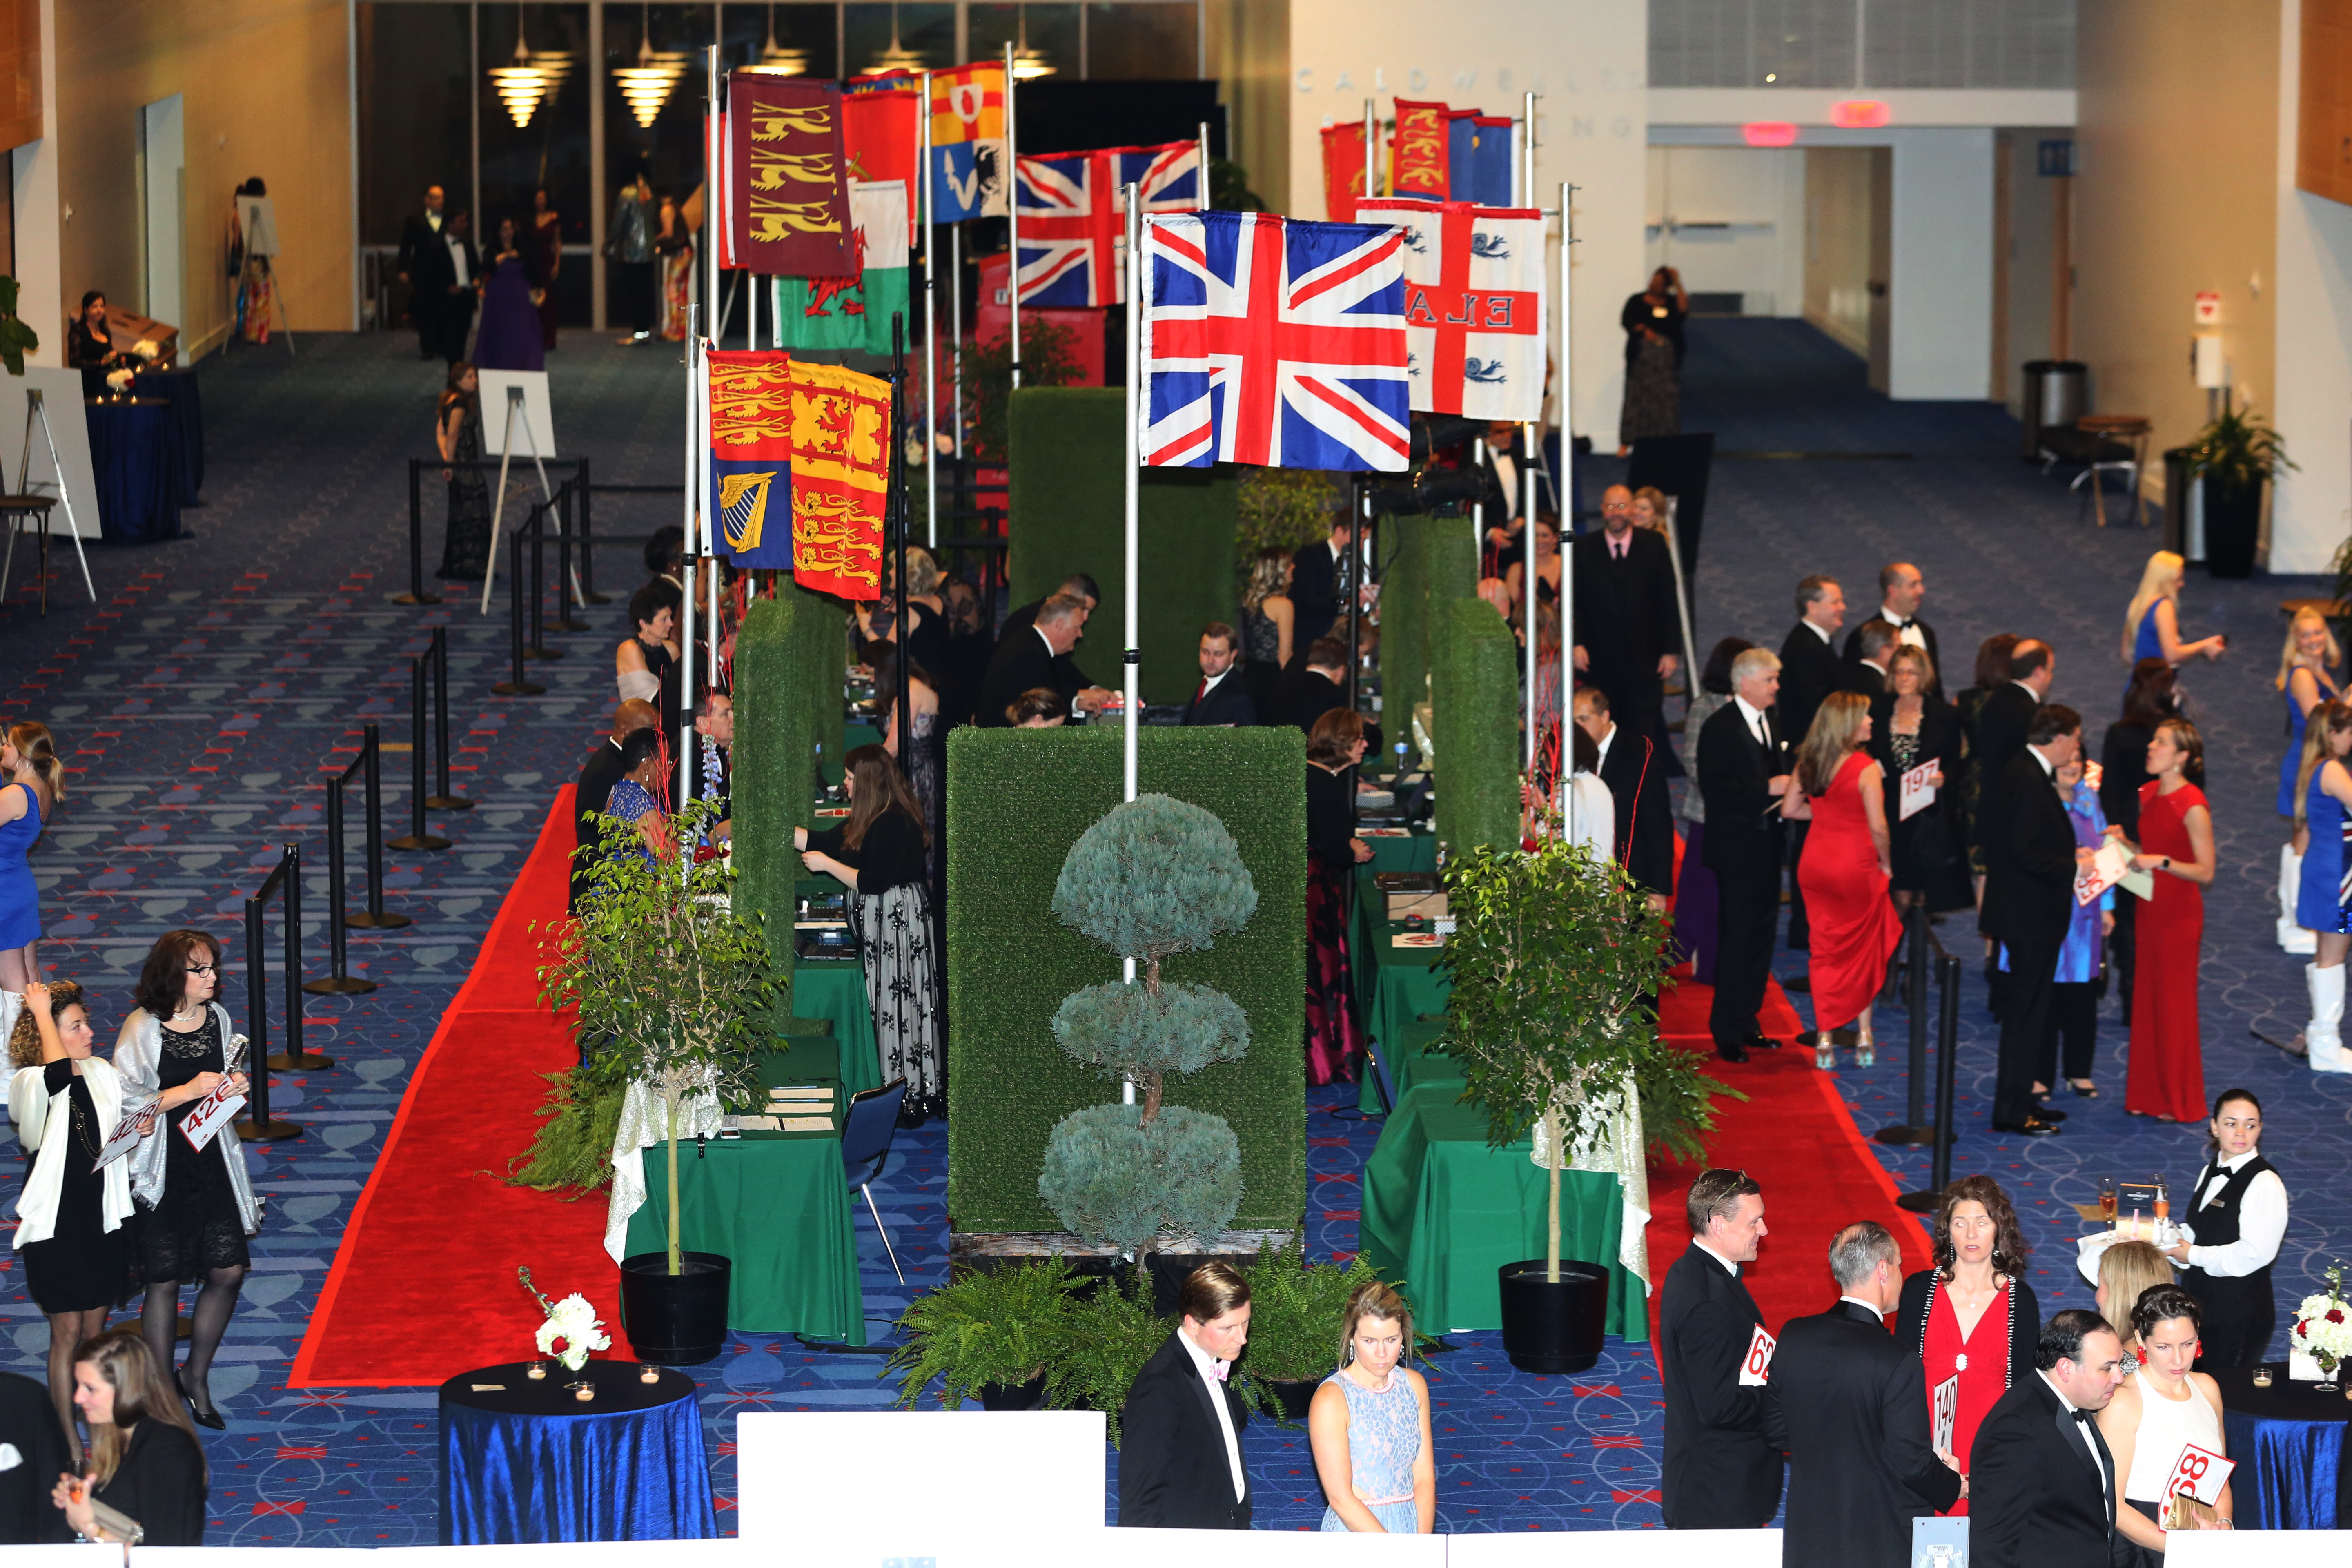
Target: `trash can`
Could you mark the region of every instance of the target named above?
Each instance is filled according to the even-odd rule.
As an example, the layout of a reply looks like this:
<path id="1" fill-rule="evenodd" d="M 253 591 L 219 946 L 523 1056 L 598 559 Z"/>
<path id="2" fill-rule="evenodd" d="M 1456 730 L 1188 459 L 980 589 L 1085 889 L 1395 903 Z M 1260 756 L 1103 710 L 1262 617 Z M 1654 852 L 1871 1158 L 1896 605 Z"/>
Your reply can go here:
<path id="1" fill-rule="evenodd" d="M 2201 529 L 2191 530 L 2191 517 L 2198 505 L 2197 482 L 2189 474 L 2189 448 L 2184 446 L 2167 449 L 2161 454 L 2164 467 L 2163 515 L 2164 549 L 2181 554 L 2186 561 L 2198 562 L 2203 560 Z"/>
<path id="2" fill-rule="evenodd" d="M 2022 420 L 2023 457 L 2030 460 L 2039 460 L 2041 430 L 2050 426 L 2069 427 L 2088 410 L 2087 365 L 2080 361 L 2030 361 L 2022 366 L 2025 392 Z"/>

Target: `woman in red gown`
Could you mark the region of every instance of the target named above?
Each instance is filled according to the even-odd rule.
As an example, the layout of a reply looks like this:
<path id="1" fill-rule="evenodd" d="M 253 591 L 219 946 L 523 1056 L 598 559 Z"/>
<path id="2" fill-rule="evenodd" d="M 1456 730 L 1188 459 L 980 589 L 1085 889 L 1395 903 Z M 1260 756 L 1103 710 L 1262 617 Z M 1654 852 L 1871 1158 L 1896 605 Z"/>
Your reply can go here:
<path id="1" fill-rule="evenodd" d="M 1796 767 L 1805 800 L 1794 815 L 1810 815 L 1812 823 L 1798 873 L 1811 928 L 1811 964 L 1817 1066 L 1826 1070 L 1836 1065 L 1832 1030 L 1857 1024 L 1857 1066 L 1873 1066 L 1872 1005 L 1900 939 L 1900 918 L 1888 897 L 1891 867 L 1882 768 L 1862 749 L 1871 738 L 1872 721 L 1866 698 L 1848 691 L 1825 698 L 1799 749 Z"/>
<path id="2" fill-rule="evenodd" d="M 1999 1184 L 1983 1175 L 1961 1178 L 1947 1188 L 1936 1217 L 1932 1239 L 1936 1267 L 1906 1277 L 1897 1311 L 1897 1342 L 1918 1352 L 1924 1364 L 1933 1439 L 1937 1388 L 1956 1377 L 1951 1451 L 1963 1475 L 1968 1474 L 1974 1435 L 1987 1414 L 2016 1379 L 2032 1376 L 2041 1322 L 2037 1297 L 2021 1275 L 2027 1247 L 2013 1209 Z M 1965 1499 L 1949 1510 L 1954 1516 L 1967 1513 Z"/>
<path id="3" fill-rule="evenodd" d="M 2140 788 L 2140 839 L 2134 867 L 2152 873 L 2155 895 L 2137 912 L 2137 943 L 2126 1102 L 2127 1111 L 2168 1122 L 2195 1121 L 2205 1114 L 2198 994 L 2199 964 L 2203 920 L 2202 889 L 2214 879 L 2216 854 L 2210 813 L 2204 795 L 2185 775 L 2202 767 L 2202 741 L 2193 723 L 2175 717 L 2160 723 L 2147 749 L 2147 767 L 2154 779 Z"/>

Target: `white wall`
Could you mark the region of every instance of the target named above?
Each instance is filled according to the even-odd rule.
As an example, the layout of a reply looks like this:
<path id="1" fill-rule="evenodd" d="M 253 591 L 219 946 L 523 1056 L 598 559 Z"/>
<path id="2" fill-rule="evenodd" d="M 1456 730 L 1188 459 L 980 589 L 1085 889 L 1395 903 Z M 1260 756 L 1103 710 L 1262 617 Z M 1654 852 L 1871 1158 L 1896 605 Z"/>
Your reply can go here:
<path id="1" fill-rule="evenodd" d="M 1292 86 L 1290 211 L 1303 217 L 1322 217 L 1319 130 L 1327 120 L 1360 119 L 1368 95 L 1387 117 L 1395 94 L 1517 115 L 1525 90 L 1539 92 L 1537 187 L 1545 205 L 1555 205 L 1562 179 L 1575 182 L 1574 428 L 1611 447 L 1622 385 L 1622 337 L 1615 322 L 1621 304 L 1642 287 L 1645 195 L 1647 6 L 1642 0 L 1485 0 L 1480 5 L 1433 9 L 1423 0 L 1291 0 L 1289 47 Z"/>
<path id="2" fill-rule="evenodd" d="M 1745 313 L 1797 317 L 1804 312 L 1804 153 L 1801 150 L 1653 145 L 1647 155 L 1645 267 L 1673 266 L 1693 293 L 1735 292 L 1746 296 Z M 1664 228 L 1665 218 L 1684 225 L 1728 223 L 1729 228 Z"/>
<path id="3" fill-rule="evenodd" d="M 2299 0 L 2282 0 L 2278 147 L 2273 420 L 2300 471 L 2281 475 L 2274 489 L 2270 531 L 2269 570 L 2280 573 L 2323 573 L 2352 525 L 2352 208 L 2295 189 L 2300 70 Z"/>
<path id="4" fill-rule="evenodd" d="M 1994 216 L 1993 133 L 1990 128 L 1902 131 L 1894 137 L 1889 395 L 1895 399 L 1982 399 L 1990 395 Z"/>

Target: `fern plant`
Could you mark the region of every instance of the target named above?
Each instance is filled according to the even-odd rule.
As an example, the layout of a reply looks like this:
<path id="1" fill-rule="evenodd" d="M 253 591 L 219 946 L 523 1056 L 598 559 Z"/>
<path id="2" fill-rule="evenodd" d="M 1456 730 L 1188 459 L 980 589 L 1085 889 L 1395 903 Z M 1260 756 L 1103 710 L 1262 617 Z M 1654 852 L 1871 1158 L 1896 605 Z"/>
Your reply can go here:
<path id="1" fill-rule="evenodd" d="M 941 1289 L 915 1298 L 897 1321 L 908 1338 L 885 1364 L 885 1373 L 899 1373 L 899 1406 L 912 1409 L 927 1387 L 938 1380 L 940 1404 L 953 1410 L 985 1384 L 1018 1385 L 1057 1365 L 1068 1343 L 1073 1293 L 1081 1282 L 1059 1256 L 992 1269 L 969 1271 Z"/>
<path id="2" fill-rule="evenodd" d="M 1117 1448 L 1121 1441 L 1120 1413 L 1129 1392 L 1146 1363 L 1167 1340 L 1172 1326 L 1155 1312 L 1150 1270 L 1139 1265 L 1127 1269 L 1125 1280 L 1103 1279 L 1090 1295 L 1073 1295 L 1061 1328 L 1065 1342 L 1047 1365 L 1047 1406 L 1058 1409 L 1093 1409 L 1107 1415 L 1109 1442 Z"/>
<path id="3" fill-rule="evenodd" d="M 1360 1254 L 1347 1265 L 1307 1263 L 1301 1237 L 1296 1233 L 1280 1249 L 1267 1245 L 1244 1271 L 1250 1286 L 1251 1316 L 1247 1351 L 1241 1368 L 1245 1394 L 1263 1413 L 1280 1423 L 1284 1418 L 1272 1384 L 1318 1382 L 1338 1366 L 1344 1309 L 1352 1291 L 1378 1277 Z"/>

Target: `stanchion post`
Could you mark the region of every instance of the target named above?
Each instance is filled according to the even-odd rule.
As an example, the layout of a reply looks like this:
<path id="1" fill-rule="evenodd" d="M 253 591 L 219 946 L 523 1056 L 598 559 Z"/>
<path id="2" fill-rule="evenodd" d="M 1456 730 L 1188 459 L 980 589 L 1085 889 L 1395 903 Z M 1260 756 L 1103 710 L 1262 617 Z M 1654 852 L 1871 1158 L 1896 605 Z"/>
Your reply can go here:
<path id="1" fill-rule="evenodd" d="M 586 623 L 574 620 L 572 616 L 573 574 L 572 522 L 578 481 L 576 476 L 559 488 L 555 502 L 558 510 L 559 607 L 557 620 L 548 623 L 550 629 L 565 633 L 576 633 L 592 629 Z"/>
<path id="2" fill-rule="evenodd" d="M 300 912 L 301 882 L 299 847 L 289 843 L 280 867 L 284 873 L 284 947 L 286 1031 L 286 1051 L 267 1059 L 268 1067 L 281 1070 L 319 1071 L 333 1067 L 332 1058 L 305 1050 L 302 1039 L 301 917 Z"/>
<path id="3" fill-rule="evenodd" d="M 409 584 L 407 592 L 388 596 L 390 603 L 410 605 L 436 605 L 441 602 L 437 595 L 427 594 L 424 586 L 422 562 L 422 518 L 421 477 L 424 464 L 413 458 L 409 462 Z"/>
<path id="4" fill-rule="evenodd" d="M 1925 1097 L 1929 1068 L 1927 1060 L 1927 975 L 1931 945 L 1926 906 L 1916 903 L 1906 912 L 1905 931 L 1908 948 L 1904 992 L 1909 1021 L 1909 1043 L 1907 1065 L 1907 1112 L 1905 1123 L 1880 1128 L 1874 1135 L 1876 1142 L 1896 1146 L 1915 1146 L 1930 1142 L 1933 1130 L 1927 1125 Z"/>
<path id="5" fill-rule="evenodd" d="M 584 604 L 599 605 L 610 602 L 611 595 L 596 592 L 593 571 L 593 533 L 592 520 L 593 487 L 591 477 L 590 460 L 584 456 L 577 460 L 575 477 L 580 491 L 580 559 L 582 598 Z"/>
<path id="6" fill-rule="evenodd" d="M 345 915 L 346 925 L 373 930 L 398 929 L 413 923 L 408 916 L 387 912 L 383 907 L 384 882 L 380 725 L 371 722 L 363 726 L 362 765 L 365 795 L 367 864 L 367 907 L 362 913 Z"/>
<path id="7" fill-rule="evenodd" d="M 247 1142 L 278 1142 L 299 1136 L 298 1126 L 272 1117 L 269 1100 L 269 1073 L 275 1063 L 268 1055 L 267 976 L 264 952 L 263 905 L 275 886 L 288 877 L 287 858 L 281 860 L 258 894 L 246 899 L 244 910 L 247 948 L 249 1048 L 246 1067 L 250 1081 L 247 1114 L 234 1124 L 240 1139 Z M 289 1008 L 289 1020 L 299 1017 L 299 999 Z"/>
<path id="8" fill-rule="evenodd" d="M 327 785 L 328 888 L 331 972 L 328 977 L 304 982 L 300 990 L 309 994 L 361 994 L 373 992 L 377 987 L 373 981 L 349 979 L 346 924 L 343 893 L 345 875 L 345 788 L 354 770 L 363 766 L 364 755 L 338 773 Z"/>
<path id="9" fill-rule="evenodd" d="M 1933 1149 L 1929 1185 L 1927 1189 L 1901 1194 L 1896 1202 L 1908 1212 L 1935 1213 L 1949 1183 L 1953 1127 L 1961 968 L 1958 956 L 1939 952 L 1937 963 L 1939 1007 L 1937 1029 L 1937 1101 L 1932 1136 Z"/>
<path id="10" fill-rule="evenodd" d="M 520 535 L 530 536 L 531 569 L 527 616 L 530 634 L 524 658 L 534 660 L 562 659 L 563 652 L 547 647 L 543 641 L 547 624 L 544 612 L 544 539 L 550 504 L 544 501 L 533 508 Z"/>
<path id="11" fill-rule="evenodd" d="M 404 850 L 439 850 L 450 847 L 451 840 L 428 833 L 425 816 L 428 802 L 426 755 L 430 736 L 427 725 L 426 671 L 433 648 L 441 647 L 442 628 L 435 628 L 435 642 L 412 662 L 412 747 L 411 832 L 390 841 L 388 847 Z M 446 730 L 442 743 L 446 752 Z"/>
<path id="12" fill-rule="evenodd" d="M 433 668 L 436 792 L 425 799 L 424 805 L 434 810 L 471 810 L 475 802 L 454 795 L 451 773 L 451 752 L 448 697 L 448 647 L 446 627 L 436 627 L 428 652 Z"/>
<path id="13" fill-rule="evenodd" d="M 523 593 L 521 583 L 522 557 L 522 531 L 519 530 L 509 536 L 509 617 L 511 679 L 490 688 L 494 694 L 505 696 L 534 696 L 543 694 L 546 688 L 525 678 L 526 651 L 525 645 Z"/>

